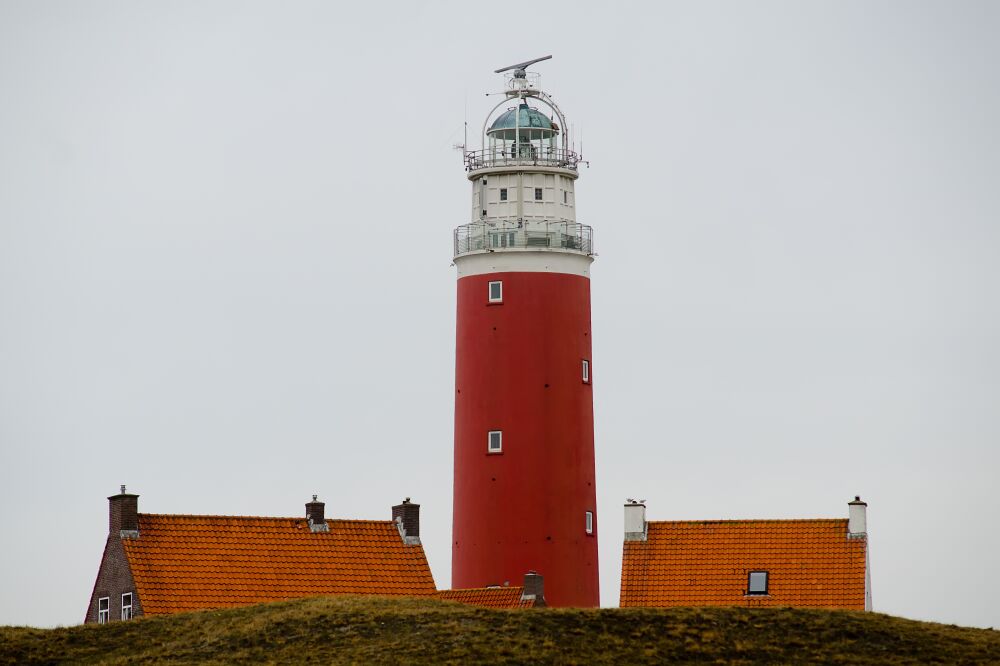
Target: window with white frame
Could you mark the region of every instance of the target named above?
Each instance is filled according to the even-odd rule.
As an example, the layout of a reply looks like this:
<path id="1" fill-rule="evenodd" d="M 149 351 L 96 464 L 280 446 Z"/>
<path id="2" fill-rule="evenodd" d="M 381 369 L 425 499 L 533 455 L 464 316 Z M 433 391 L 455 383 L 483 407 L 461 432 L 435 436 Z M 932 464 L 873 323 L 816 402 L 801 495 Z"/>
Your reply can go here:
<path id="1" fill-rule="evenodd" d="M 500 453 L 502 450 L 502 431 L 490 431 L 488 434 L 488 453 Z"/>
<path id="2" fill-rule="evenodd" d="M 747 595 L 768 595 L 768 571 L 750 571 L 748 574 L 748 580 Z"/>
<path id="3" fill-rule="evenodd" d="M 534 199 L 539 201 L 543 199 L 543 188 L 534 188 Z"/>
<path id="4" fill-rule="evenodd" d="M 122 593 L 121 618 L 123 620 L 129 620 L 133 617 L 132 608 L 132 593 Z"/>
<path id="5" fill-rule="evenodd" d="M 586 359 L 582 359 L 582 381 L 585 383 L 590 383 L 590 362 Z"/>
<path id="6" fill-rule="evenodd" d="M 488 288 L 488 298 L 489 302 L 494 303 L 502 302 L 503 298 L 502 289 L 502 281 L 490 281 Z"/>
<path id="7" fill-rule="evenodd" d="M 98 601 L 98 624 L 105 624 L 109 622 L 110 616 L 110 597 L 101 597 Z"/>
<path id="8" fill-rule="evenodd" d="M 586 534 L 593 534 L 593 512 L 588 510 L 585 514 L 585 528 Z"/>

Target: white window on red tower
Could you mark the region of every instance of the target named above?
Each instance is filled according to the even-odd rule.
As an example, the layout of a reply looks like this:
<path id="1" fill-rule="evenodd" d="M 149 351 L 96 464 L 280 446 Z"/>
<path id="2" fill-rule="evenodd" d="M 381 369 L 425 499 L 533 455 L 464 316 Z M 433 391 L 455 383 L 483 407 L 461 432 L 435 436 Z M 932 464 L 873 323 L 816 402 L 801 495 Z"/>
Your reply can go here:
<path id="1" fill-rule="evenodd" d="M 586 359 L 582 359 L 582 379 L 583 383 L 590 383 L 590 361 Z"/>
<path id="2" fill-rule="evenodd" d="M 494 303 L 502 302 L 503 298 L 502 289 L 502 281 L 490 281 L 488 289 L 488 298 L 489 302 Z"/>
<path id="3" fill-rule="evenodd" d="M 585 528 L 586 534 L 593 534 L 593 512 L 588 510 L 585 514 Z"/>
<path id="4" fill-rule="evenodd" d="M 497 430 L 488 432 L 488 453 L 500 453 L 502 450 L 502 431 Z"/>

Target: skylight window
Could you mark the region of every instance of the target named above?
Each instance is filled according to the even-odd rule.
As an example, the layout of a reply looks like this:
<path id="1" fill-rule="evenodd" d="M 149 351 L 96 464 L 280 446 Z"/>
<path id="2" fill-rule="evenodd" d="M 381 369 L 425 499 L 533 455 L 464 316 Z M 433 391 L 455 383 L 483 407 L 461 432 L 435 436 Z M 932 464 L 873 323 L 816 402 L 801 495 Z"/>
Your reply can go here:
<path id="1" fill-rule="evenodd" d="M 748 583 L 747 594 L 752 595 L 768 595 L 768 571 L 750 571 L 748 574 Z"/>

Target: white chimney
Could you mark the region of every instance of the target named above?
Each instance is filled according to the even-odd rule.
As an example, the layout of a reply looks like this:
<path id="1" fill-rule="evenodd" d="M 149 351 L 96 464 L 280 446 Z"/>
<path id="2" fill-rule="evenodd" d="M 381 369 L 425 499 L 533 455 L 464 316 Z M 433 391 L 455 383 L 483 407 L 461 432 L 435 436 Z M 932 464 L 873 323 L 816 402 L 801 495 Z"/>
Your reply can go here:
<path id="1" fill-rule="evenodd" d="M 852 536 L 862 536 L 867 535 L 866 514 L 867 504 L 861 500 L 859 496 L 855 496 L 854 500 L 849 503 L 849 514 L 848 533 Z"/>
<path id="2" fill-rule="evenodd" d="M 624 506 L 624 523 L 625 541 L 646 541 L 646 522 L 645 513 L 646 507 L 643 500 L 637 501 L 629 499 Z"/>

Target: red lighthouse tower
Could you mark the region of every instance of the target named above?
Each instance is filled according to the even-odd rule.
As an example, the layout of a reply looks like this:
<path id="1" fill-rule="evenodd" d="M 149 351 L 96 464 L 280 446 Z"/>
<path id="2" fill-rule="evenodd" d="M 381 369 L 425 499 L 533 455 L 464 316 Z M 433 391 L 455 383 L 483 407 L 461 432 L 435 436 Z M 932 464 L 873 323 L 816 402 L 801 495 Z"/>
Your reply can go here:
<path id="1" fill-rule="evenodd" d="M 592 228 L 576 221 L 575 194 L 579 157 L 569 147 L 564 114 L 539 85 L 538 76 L 524 69 L 545 57 L 496 71 L 507 72 L 505 98 L 488 114 L 482 129 L 482 148 L 465 152 L 467 176 L 472 185 L 472 221 L 455 229 L 454 261 L 458 271 L 452 587 L 480 587 L 518 581 L 531 569 L 543 575 L 547 603 L 560 606 L 599 606 L 598 564 L 591 351 L 590 267 L 593 260 Z"/>

